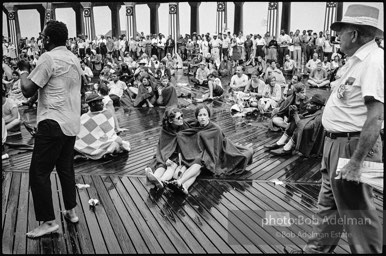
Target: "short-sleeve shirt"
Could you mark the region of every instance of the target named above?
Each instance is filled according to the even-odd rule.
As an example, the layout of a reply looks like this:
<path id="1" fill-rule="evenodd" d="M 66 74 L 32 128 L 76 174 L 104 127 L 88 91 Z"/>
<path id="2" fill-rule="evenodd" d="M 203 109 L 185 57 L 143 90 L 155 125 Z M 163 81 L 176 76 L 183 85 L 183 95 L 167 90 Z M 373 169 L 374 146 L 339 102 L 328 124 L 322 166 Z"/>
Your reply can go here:
<path id="1" fill-rule="evenodd" d="M 59 46 L 41 55 L 35 68 L 28 77 L 31 80 L 39 87 L 37 114 L 37 123 L 46 119 L 51 119 L 56 121 L 60 126 L 64 134 L 68 136 L 76 136 L 80 129 L 81 92 L 81 79 L 82 71 L 78 57 L 76 56 L 64 46 Z"/>
<path id="2" fill-rule="evenodd" d="M 127 84 L 122 81 L 119 80 L 115 83 L 114 81 L 110 81 L 110 83 L 108 85 L 109 90 L 110 88 L 109 95 L 113 94 L 116 95 L 121 98 L 123 95 L 123 91 L 126 90 L 127 90 Z"/>
<path id="3" fill-rule="evenodd" d="M 319 72 L 317 69 L 312 70 L 310 74 L 310 77 L 319 80 L 327 78 L 327 72 L 326 70 L 322 68 Z"/>
<path id="4" fill-rule="evenodd" d="M 244 74 L 243 73 L 241 77 L 240 78 L 237 74 L 232 76 L 230 84 L 233 85 L 237 85 L 235 86 L 239 87 L 239 90 L 244 90 L 245 87 L 248 82 L 248 76 Z"/>
<path id="5" fill-rule="evenodd" d="M 331 132 L 356 132 L 361 131 L 367 117 L 367 109 L 364 102 L 364 96 L 372 96 L 376 100 L 384 103 L 384 54 L 383 49 L 379 48 L 373 39 L 372 41 L 364 45 L 356 51 L 354 55 L 348 58 L 345 65 L 340 68 L 337 73 L 338 79 L 331 83 L 333 90 L 326 104 L 322 118 L 322 123 L 326 131 Z"/>

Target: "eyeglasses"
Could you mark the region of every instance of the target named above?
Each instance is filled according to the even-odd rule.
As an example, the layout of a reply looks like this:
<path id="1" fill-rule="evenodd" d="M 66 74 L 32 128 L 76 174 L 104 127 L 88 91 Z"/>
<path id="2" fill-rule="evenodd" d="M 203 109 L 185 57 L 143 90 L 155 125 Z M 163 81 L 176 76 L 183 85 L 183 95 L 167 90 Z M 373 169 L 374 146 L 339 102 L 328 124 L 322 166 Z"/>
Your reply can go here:
<path id="1" fill-rule="evenodd" d="M 179 115 L 181 116 L 175 117 L 176 120 L 180 120 L 183 119 L 183 114 Z"/>
<path id="2" fill-rule="evenodd" d="M 44 38 L 48 37 L 47 36 L 41 32 L 38 34 Z"/>
<path id="3" fill-rule="evenodd" d="M 338 37 L 342 36 L 344 33 L 350 33 L 355 31 L 357 30 L 353 30 L 349 31 L 342 31 L 344 32 L 341 31 L 337 32 L 336 35 Z"/>

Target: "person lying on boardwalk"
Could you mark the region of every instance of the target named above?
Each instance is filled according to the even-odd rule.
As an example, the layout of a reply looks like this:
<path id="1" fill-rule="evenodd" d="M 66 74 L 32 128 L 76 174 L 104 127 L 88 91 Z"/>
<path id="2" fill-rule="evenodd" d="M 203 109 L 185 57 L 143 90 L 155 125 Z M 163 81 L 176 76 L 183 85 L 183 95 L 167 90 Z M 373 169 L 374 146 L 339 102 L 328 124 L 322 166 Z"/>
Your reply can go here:
<path id="1" fill-rule="evenodd" d="M 211 111 L 206 105 L 201 105 L 196 108 L 195 113 L 196 121 L 191 123 L 191 128 L 182 131 L 182 137 L 187 138 L 188 146 L 193 150 L 190 150 L 190 154 L 197 149 L 200 151 L 196 152 L 195 151 L 196 157 L 193 165 L 189 168 L 176 180 L 169 182 L 168 185 L 171 189 L 177 191 L 187 194 L 189 189 L 203 169 L 207 170 L 215 176 L 219 176 L 238 175 L 243 173 L 248 165 L 252 163 L 253 149 L 237 145 L 236 145 L 227 138 L 220 127 L 216 124 L 210 121 Z M 194 136 L 191 136 L 192 133 L 198 133 Z"/>
<path id="2" fill-rule="evenodd" d="M 299 114 L 296 105 L 290 105 L 289 108 L 292 113 L 293 111 L 292 117 L 286 130 L 282 136 L 277 142 L 270 145 L 264 146 L 272 151 L 270 152 L 275 155 L 287 155 L 292 154 L 293 148 L 307 157 L 312 154 L 319 154 L 322 152 L 324 137 L 324 130 L 321 121 L 324 106 L 326 99 L 319 94 L 315 94 L 306 105 L 306 110 L 303 114 Z"/>
<path id="3" fill-rule="evenodd" d="M 218 77 L 218 73 L 219 72 L 215 71 L 213 73 L 208 75 L 208 80 L 209 94 L 204 94 L 201 99 L 196 99 L 196 102 L 202 102 L 208 99 L 212 100 L 215 97 L 219 97 L 223 95 L 224 90 L 222 86 L 221 81 Z"/>
<path id="4" fill-rule="evenodd" d="M 99 159 L 105 156 L 105 155 L 119 153 L 126 151 L 130 151 L 130 143 L 121 139 L 115 132 L 115 125 L 113 115 L 108 109 L 104 109 L 103 97 L 95 93 L 92 93 L 86 96 L 86 101 L 89 105 L 90 111 L 82 115 L 80 119 L 81 123 L 79 132 L 76 138 L 74 149 L 87 158 L 95 160 Z"/>

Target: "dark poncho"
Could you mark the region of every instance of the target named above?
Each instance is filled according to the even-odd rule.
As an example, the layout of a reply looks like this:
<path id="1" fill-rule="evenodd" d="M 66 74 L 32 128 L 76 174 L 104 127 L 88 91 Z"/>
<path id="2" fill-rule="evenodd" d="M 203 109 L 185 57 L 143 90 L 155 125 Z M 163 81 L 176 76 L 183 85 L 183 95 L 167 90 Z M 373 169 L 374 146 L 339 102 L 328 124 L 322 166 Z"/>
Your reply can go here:
<path id="1" fill-rule="evenodd" d="M 244 172 L 246 168 L 252 161 L 253 150 L 241 146 L 237 146 L 226 137 L 219 126 L 211 121 L 206 127 L 200 127 L 197 121 L 185 122 L 183 128 L 178 132 L 162 129 L 153 166 L 157 167 L 164 166 L 165 161 L 177 151 L 181 154 L 183 164 L 189 167 L 195 163 L 199 164 L 217 176 L 224 175 L 240 174 Z"/>

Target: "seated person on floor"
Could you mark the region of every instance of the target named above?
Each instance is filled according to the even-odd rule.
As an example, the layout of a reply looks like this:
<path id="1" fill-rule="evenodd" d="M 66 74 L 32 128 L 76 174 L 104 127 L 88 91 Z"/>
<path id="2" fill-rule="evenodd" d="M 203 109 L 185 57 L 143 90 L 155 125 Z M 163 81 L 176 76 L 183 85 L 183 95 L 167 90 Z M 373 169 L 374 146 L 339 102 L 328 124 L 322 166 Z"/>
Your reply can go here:
<path id="1" fill-rule="evenodd" d="M 162 122 L 162 128 L 157 146 L 156 154 L 149 167 L 145 168 L 146 177 L 148 181 L 156 185 L 157 188 L 163 188 L 165 182 L 171 180 L 174 174 L 179 172 L 183 173 L 186 169 L 187 163 L 182 164 L 183 159 L 179 159 L 181 158 L 179 143 L 177 141 L 177 134 L 190 126 L 184 121 L 182 111 L 176 107 L 173 106 L 166 109 L 164 115 Z M 155 169 L 154 174 L 151 168 Z M 201 168 L 201 165 L 196 167 Z"/>
<path id="2" fill-rule="evenodd" d="M 162 60 L 159 64 L 159 66 L 157 70 L 155 71 L 154 76 L 158 81 L 159 79 L 160 81 L 161 77 L 167 76 L 170 82 L 171 76 L 171 71 L 170 69 L 166 67 L 167 62 L 166 60 Z"/>
<path id="3" fill-rule="evenodd" d="M 6 89 L 2 87 L 2 116 L 4 119 L 5 123 L 5 127 L 8 133 L 8 136 L 20 132 L 20 127 L 21 119 L 20 114 L 18 110 L 18 106 L 16 102 L 15 101 L 11 99 L 6 97 Z"/>
<path id="4" fill-rule="evenodd" d="M 188 194 L 189 189 L 203 169 L 209 171 L 212 175 L 217 176 L 239 175 L 243 173 L 248 165 L 252 163 L 253 149 L 236 145 L 227 138 L 221 128 L 216 124 L 210 121 L 211 111 L 206 105 L 201 105 L 196 108 L 195 113 L 196 121 L 191 123 L 191 128 L 182 130 L 182 140 L 187 139 L 185 144 L 190 148 L 189 153 L 194 160 L 192 165 L 177 179 L 166 184 L 173 190 Z M 190 135 L 196 131 L 196 135 Z M 181 154 L 184 155 L 184 150 Z M 189 138 L 191 142 L 189 144 Z"/>
<path id="5" fill-rule="evenodd" d="M 330 78 L 331 72 L 332 71 L 331 68 L 331 63 L 332 62 L 328 61 L 328 56 L 324 56 L 324 59 L 322 63 L 322 68 L 327 71 L 328 78 Z"/>
<path id="6" fill-rule="evenodd" d="M 177 106 L 178 104 L 177 92 L 176 89 L 170 81 L 168 76 L 165 76 L 160 79 L 161 83 L 157 86 L 158 96 L 159 96 L 156 102 L 158 106 L 164 106 L 168 107 L 173 105 Z"/>
<path id="7" fill-rule="evenodd" d="M 79 62 L 81 63 L 81 67 L 87 80 L 87 82 L 89 82 L 90 83 L 92 78 L 94 77 L 92 70 L 91 71 L 90 67 L 88 67 L 84 61 Z"/>
<path id="8" fill-rule="evenodd" d="M 117 73 L 113 73 L 111 78 L 113 79 L 108 83 L 109 93 L 110 98 L 114 101 L 113 102 L 114 107 L 119 107 L 120 105 L 120 101 L 123 95 L 124 91 L 128 91 L 128 88 L 125 82 L 119 80 L 119 77 Z"/>
<path id="9" fill-rule="evenodd" d="M 237 66 L 236 69 L 236 74 L 232 76 L 230 83 L 230 89 L 233 91 L 244 91 L 248 83 L 248 76 L 244 74 L 244 67 L 240 66 Z"/>
<path id="10" fill-rule="evenodd" d="M 207 65 L 205 62 L 201 62 L 200 64 L 200 68 L 198 69 L 197 69 L 195 77 L 190 80 L 196 85 L 198 85 L 207 86 L 208 82 L 209 68 L 208 70 Z"/>
<path id="11" fill-rule="evenodd" d="M 298 84 L 296 83 L 300 82 L 301 78 L 298 74 L 294 74 L 291 79 L 290 83 L 286 84 L 286 87 L 285 85 L 282 95 L 283 93 L 283 97 L 284 101 L 286 99 L 293 94 L 293 85 Z"/>
<path id="12" fill-rule="evenodd" d="M 105 109 L 109 110 L 112 115 L 113 115 L 115 128 L 115 132 L 118 134 L 123 131 L 127 130 L 128 129 L 120 128 L 116 114 L 115 109 L 113 105 L 113 101 L 112 100 L 108 94 L 108 86 L 103 83 L 101 83 L 98 87 L 98 92 L 103 98 L 102 103 L 103 101 L 104 107 Z"/>
<path id="13" fill-rule="evenodd" d="M 262 98 L 259 101 L 259 106 L 258 104 L 259 109 L 262 114 L 268 111 L 269 111 L 270 108 L 274 109 L 278 106 L 280 102 L 282 97 L 281 94 L 281 87 L 276 82 L 276 78 L 273 76 L 269 78 L 268 79 L 262 94 Z"/>
<path id="14" fill-rule="evenodd" d="M 155 83 L 151 81 L 150 77 L 149 75 L 145 75 L 140 77 L 140 83 L 138 86 L 138 93 L 133 103 L 134 107 L 140 106 L 141 107 L 147 106 L 148 107 L 153 107 L 157 100 L 158 96 L 158 92 Z"/>
<path id="15" fill-rule="evenodd" d="M 252 73 L 251 78 L 248 82 L 245 88 L 244 92 L 247 93 L 252 93 L 250 94 L 256 96 L 256 99 L 260 99 L 262 97 L 264 89 L 266 85 L 263 80 L 261 80 L 258 76 L 256 72 L 254 73 Z"/>
<path id="16" fill-rule="evenodd" d="M 94 92 L 86 96 L 86 101 L 89 105 L 90 111 L 81 115 L 81 122 L 80 131 L 76 138 L 74 149 L 85 157 L 93 160 L 100 159 L 105 155 L 119 153 L 126 151 L 130 151 L 130 142 L 124 141 L 116 134 L 114 120 L 113 116 L 109 110 L 103 108 L 103 98 Z"/>
<path id="17" fill-rule="evenodd" d="M 287 54 L 285 57 L 285 61 L 283 65 L 283 72 L 285 77 L 291 77 L 294 72 L 296 69 L 296 63 L 292 58 L 291 60 L 290 55 Z"/>
<path id="18" fill-rule="evenodd" d="M 318 53 L 314 53 L 312 59 L 309 60 L 306 65 L 306 74 L 310 74 L 312 70 L 316 69 L 318 63 L 322 62 L 321 61 L 318 57 Z"/>
<path id="19" fill-rule="evenodd" d="M 290 155 L 294 149 L 307 157 L 313 154 L 319 154 L 323 151 L 324 130 L 321 122 L 322 118 L 323 109 L 326 100 L 321 94 L 315 94 L 310 100 L 306 107 L 306 111 L 301 115 L 299 114 L 296 106 L 292 105 L 290 107 L 294 113 L 293 118 L 288 127 L 280 139 L 276 143 L 265 146 L 267 148 L 271 150 L 270 152 L 275 155 Z"/>
<path id="20" fill-rule="evenodd" d="M 267 80 L 269 76 L 274 76 L 276 80 L 276 84 L 277 84 L 282 87 L 284 87 L 286 83 L 286 80 L 282 72 L 279 68 L 277 68 L 276 62 L 273 60 L 271 60 L 271 62 L 267 67 L 265 77 L 264 79 Z"/>
<path id="21" fill-rule="evenodd" d="M 221 82 L 221 80 L 217 77 L 218 75 L 217 71 L 212 72 L 214 73 L 208 75 L 208 80 L 209 94 L 204 94 L 201 99 L 196 99 L 196 102 L 202 102 L 208 99 L 212 99 L 215 97 L 219 97 L 224 94 L 223 93 L 224 91 Z"/>
<path id="22" fill-rule="evenodd" d="M 189 62 L 187 71 L 189 75 L 193 75 L 194 76 L 199 68 L 200 64 L 203 62 L 205 62 L 203 58 L 202 54 L 199 53 Z"/>
<path id="23" fill-rule="evenodd" d="M 175 74 L 177 67 L 177 57 L 175 56 L 172 57 L 171 53 L 167 53 L 163 59 L 162 58 L 161 62 L 164 61 L 164 66 L 168 69 L 170 70 L 170 74 L 171 76 L 175 75 Z"/>
<path id="24" fill-rule="evenodd" d="M 292 94 L 284 101 L 280 105 L 280 107 L 276 108 L 272 111 L 271 119 L 268 125 L 269 129 L 273 131 L 279 131 L 279 128 L 284 129 L 288 128 L 290 122 L 292 121 L 294 112 L 289 110 L 291 105 L 296 105 L 299 114 L 303 114 L 306 110 L 306 104 L 307 106 L 308 99 L 305 93 L 305 84 L 301 83 L 295 83 L 292 87 Z"/>
<path id="25" fill-rule="evenodd" d="M 258 71 L 257 75 L 261 78 L 265 77 L 265 75 L 267 67 L 266 61 L 261 57 L 263 56 L 257 56 L 256 67 L 257 73 Z"/>
<path id="26" fill-rule="evenodd" d="M 20 75 L 18 71 L 13 71 L 12 74 L 12 78 L 13 80 L 8 84 L 9 88 L 8 93 L 9 91 L 8 98 L 13 100 L 18 106 L 25 105 L 27 104 L 28 99 L 26 99 L 22 93 L 20 83 Z"/>
<path id="27" fill-rule="evenodd" d="M 212 57 L 208 59 L 208 64 L 209 74 L 212 74 L 213 72 L 217 72 L 217 66 L 213 58 Z"/>
<path id="28" fill-rule="evenodd" d="M 316 69 L 312 70 L 308 80 L 307 82 L 312 89 L 312 87 L 316 87 L 320 88 L 323 87 L 327 87 L 330 83 L 329 79 L 328 81 L 328 76 L 327 71 L 322 68 L 322 64 L 320 61 L 317 65 Z"/>
<path id="29" fill-rule="evenodd" d="M 219 66 L 218 71 L 221 77 L 224 77 L 229 75 L 230 73 L 231 68 L 231 64 L 228 60 L 228 58 L 227 56 L 223 56 L 223 58 Z"/>

